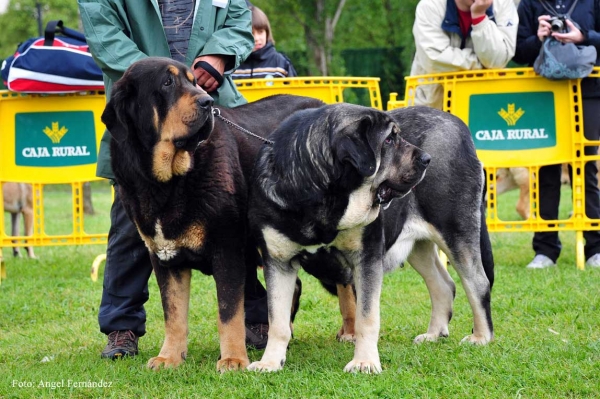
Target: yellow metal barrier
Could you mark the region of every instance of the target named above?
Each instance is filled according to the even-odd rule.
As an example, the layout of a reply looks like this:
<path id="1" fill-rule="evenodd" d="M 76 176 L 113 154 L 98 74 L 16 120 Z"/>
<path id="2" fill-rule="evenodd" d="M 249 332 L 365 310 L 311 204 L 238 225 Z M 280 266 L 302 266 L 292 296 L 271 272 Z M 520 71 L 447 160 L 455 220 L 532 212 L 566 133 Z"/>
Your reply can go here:
<path id="1" fill-rule="evenodd" d="M 32 183 L 34 216 L 33 226 L 34 232 L 32 236 L 9 236 L 5 230 L 5 212 L 0 213 L 0 247 L 12 247 L 87 244 L 101 244 L 107 241 L 107 233 L 89 234 L 84 230 L 83 199 L 83 183 L 99 179 L 95 177 L 97 151 L 104 128 L 100 118 L 105 102 L 104 93 L 92 92 L 59 95 L 23 94 L 0 90 L 0 179 L 0 184 L 7 182 Z M 45 227 L 44 186 L 54 184 L 70 184 L 72 194 L 72 232 L 65 234 L 48 235 Z M 3 202 L 3 193 L 0 189 L 0 201 Z M 3 267 L 0 274 L 5 274 Z"/>
<path id="2" fill-rule="evenodd" d="M 487 212 L 487 223 L 490 231 L 504 232 L 545 231 L 576 231 L 576 262 L 579 269 L 584 269 L 583 230 L 600 230 L 600 220 L 588 218 L 585 213 L 585 195 L 583 173 L 585 163 L 598 160 L 600 156 L 588 156 L 583 154 L 585 146 L 598 146 L 600 142 L 586 140 L 583 134 L 582 109 L 579 80 L 551 81 L 536 75 L 532 68 L 516 68 L 512 69 L 470 71 L 407 77 L 405 99 L 398 102 L 396 94 L 390 96 L 387 110 L 413 104 L 418 86 L 435 84 L 443 86 L 443 109 L 461 118 L 470 128 L 479 157 L 485 166 L 488 191 Z M 543 220 L 538 213 L 539 206 L 538 173 L 542 165 L 569 163 L 573 169 L 572 194 L 573 213 L 569 218 L 557 220 Z M 530 216 L 527 220 L 511 221 L 501 220 L 498 213 L 496 169 L 522 166 L 528 169 L 530 189 L 529 206 Z M 598 70 L 594 70 L 591 76 L 600 78 Z"/>
<path id="3" fill-rule="evenodd" d="M 243 79 L 234 81 L 238 89 L 244 96 L 250 102 L 272 95 L 279 94 L 290 94 L 317 98 L 329 104 L 344 102 L 344 89 L 364 89 L 368 91 L 371 107 L 382 110 L 382 103 L 379 85 L 380 78 L 368 77 L 295 77 L 293 78 L 263 79 Z"/>

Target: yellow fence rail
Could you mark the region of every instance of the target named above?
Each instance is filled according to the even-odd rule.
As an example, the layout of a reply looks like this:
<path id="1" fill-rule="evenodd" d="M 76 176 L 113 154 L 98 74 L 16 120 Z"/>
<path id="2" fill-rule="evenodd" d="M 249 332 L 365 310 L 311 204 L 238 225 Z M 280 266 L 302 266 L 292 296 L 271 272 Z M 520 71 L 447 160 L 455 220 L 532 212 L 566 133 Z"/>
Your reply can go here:
<path id="1" fill-rule="evenodd" d="M 293 78 L 271 79 L 243 79 L 234 81 L 237 87 L 247 100 L 251 102 L 267 96 L 278 94 L 290 94 L 317 98 L 329 104 L 347 101 L 348 95 L 344 96 L 345 89 L 363 89 L 368 91 L 369 98 L 371 107 L 382 110 L 382 102 L 379 85 L 380 78 L 370 77 L 295 77 Z"/>
<path id="2" fill-rule="evenodd" d="M 405 98 L 399 101 L 396 94 L 391 94 L 387 109 L 414 105 L 417 90 L 432 85 L 439 85 L 443 92 L 443 110 L 459 117 L 469 126 L 479 157 L 485 166 L 488 191 L 487 210 L 487 224 L 490 231 L 503 232 L 548 231 L 576 231 L 576 262 L 579 269 L 584 269 L 583 231 L 600 230 L 600 220 L 588 218 L 585 212 L 584 166 L 586 162 L 594 162 L 600 159 L 598 155 L 584 155 L 584 148 L 588 146 L 598 146 L 600 142 L 587 140 L 583 134 L 582 103 L 579 80 L 550 81 L 537 75 L 531 68 L 516 68 L 512 69 L 474 71 L 417 76 L 407 78 Z M 573 170 L 572 193 L 573 212 L 567 219 L 545 220 L 539 216 L 539 183 L 537 178 L 540 166 L 562 163 L 570 164 Z M 525 220 L 501 220 L 498 213 L 497 174 L 498 168 L 525 167 L 529 176 L 529 218 Z M 599 70 L 593 70 L 591 77 L 599 77 Z"/>

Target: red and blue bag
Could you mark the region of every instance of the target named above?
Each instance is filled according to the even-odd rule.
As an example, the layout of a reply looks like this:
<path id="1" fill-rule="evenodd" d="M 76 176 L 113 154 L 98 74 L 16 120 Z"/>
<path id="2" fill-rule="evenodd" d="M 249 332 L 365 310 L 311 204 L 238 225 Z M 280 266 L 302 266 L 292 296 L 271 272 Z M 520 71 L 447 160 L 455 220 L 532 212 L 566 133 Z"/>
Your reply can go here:
<path id="1" fill-rule="evenodd" d="M 81 32 L 64 27 L 62 20 L 48 22 L 45 31 L 44 37 L 32 38 L 20 44 L 15 54 L 3 61 L 0 73 L 5 85 L 10 91 L 33 93 L 64 93 L 94 90 L 104 90 L 102 73 L 99 67 L 95 64 L 84 36 Z M 61 36 L 55 35 L 60 32 Z"/>

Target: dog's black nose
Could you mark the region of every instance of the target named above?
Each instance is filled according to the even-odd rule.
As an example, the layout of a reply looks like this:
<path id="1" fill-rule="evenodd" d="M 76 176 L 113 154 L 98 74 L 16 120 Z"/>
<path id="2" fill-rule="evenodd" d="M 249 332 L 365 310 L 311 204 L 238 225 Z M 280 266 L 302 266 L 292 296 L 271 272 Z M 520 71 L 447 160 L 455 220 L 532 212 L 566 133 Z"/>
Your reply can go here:
<path id="1" fill-rule="evenodd" d="M 419 162 L 425 167 L 427 167 L 429 164 L 431 160 L 431 156 L 427 153 L 423 153 L 419 159 Z"/>
<path id="2" fill-rule="evenodd" d="M 213 106 L 214 102 L 214 100 L 208 95 L 202 95 L 204 96 L 200 96 L 197 101 L 198 105 L 203 108 L 209 108 Z"/>

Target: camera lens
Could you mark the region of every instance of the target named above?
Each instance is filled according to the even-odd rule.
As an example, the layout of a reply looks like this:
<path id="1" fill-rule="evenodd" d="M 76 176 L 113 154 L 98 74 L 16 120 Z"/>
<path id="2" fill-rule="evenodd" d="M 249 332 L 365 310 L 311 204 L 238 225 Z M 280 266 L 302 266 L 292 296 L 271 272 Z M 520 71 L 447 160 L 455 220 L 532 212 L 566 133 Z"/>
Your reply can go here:
<path id="1" fill-rule="evenodd" d="M 554 32 L 562 32 L 564 29 L 564 25 L 563 21 L 557 18 L 551 21 L 551 30 Z"/>

